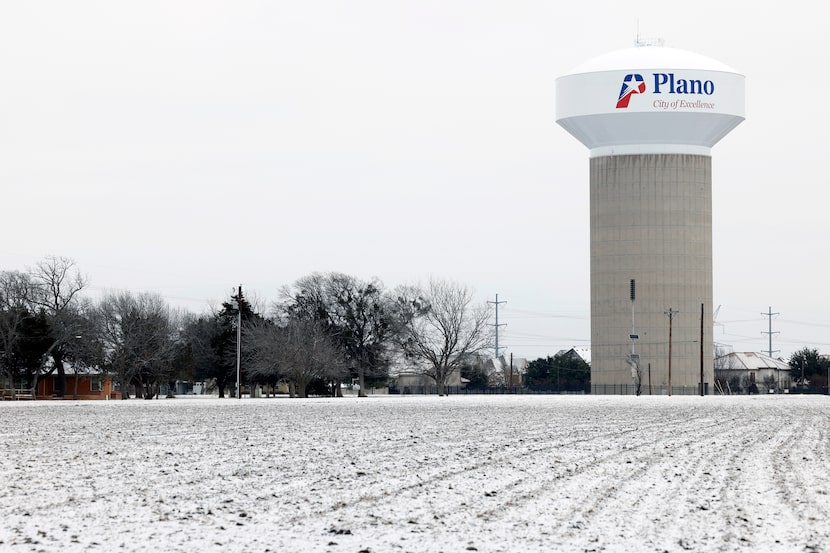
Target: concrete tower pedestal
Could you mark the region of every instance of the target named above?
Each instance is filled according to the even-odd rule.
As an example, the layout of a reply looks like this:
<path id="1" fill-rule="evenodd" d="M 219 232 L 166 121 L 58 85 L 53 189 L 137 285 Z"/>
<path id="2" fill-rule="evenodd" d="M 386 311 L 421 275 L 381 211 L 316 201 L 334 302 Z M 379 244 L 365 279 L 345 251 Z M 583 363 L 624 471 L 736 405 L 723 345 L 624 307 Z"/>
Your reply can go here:
<path id="1" fill-rule="evenodd" d="M 712 214 L 711 157 L 686 154 L 645 154 L 599 157 L 590 159 L 592 368 L 592 389 L 595 393 L 614 392 L 613 386 L 631 382 L 629 355 L 631 351 L 632 308 L 629 292 L 630 278 L 636 282 L 634 328 L 639 338 L 634 342 L 642 372 L 642 393 L 668 393 L 668 357 L 669 323 L 665 310 L 671 308 L 678 313 L 672 321 L 672 384 L 675 392 L 697 390 L 700 368 L 700 304 L 704 303 L 704 312 L 712 314 Z M 704 382 L 713 382 L 713 360 L 712 334 L 704 334 Z M 648 364 L 651 368 L 651 389 L 648 388 Z"/>

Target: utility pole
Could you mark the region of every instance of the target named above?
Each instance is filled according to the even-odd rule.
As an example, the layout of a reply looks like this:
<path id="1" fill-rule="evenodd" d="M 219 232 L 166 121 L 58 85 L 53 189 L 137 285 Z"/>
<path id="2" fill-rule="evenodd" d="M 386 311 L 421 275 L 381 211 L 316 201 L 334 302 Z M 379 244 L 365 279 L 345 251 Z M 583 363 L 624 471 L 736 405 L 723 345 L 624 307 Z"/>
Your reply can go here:
<path id="1" fill-rule="evenodd" d="M 805 357 L 803 356 L 801 360 L 801 387 L 803 390 L 804 384 L 804 367 Z"/>
<path id="2" fill-rule="evenodd" d="M 237 380 L 237 394 L 239 400 L 242 397 L 241 392 L 241 326 L 242 322 L 241 315 L 241 305 L 242 289 L 240 284 L 238 288 L 237 305 L 238 309 L 237 332 L 237 344 L 236 358 Z"/>
<path id="3" fill-rule="evenodd" d="M 663 312 L 669 317 L 669 339 L 668 362 L 668 395 L 671 396 L 672 394 L 672 325 L 674 316 L 680 312 L 673 310 L 671 307 L 666 311 Z"/>
<path id="4" fill-rule="evenodd" d="M 769 337 L 769 343 L 768 355 L 771 359 L 774 353 L 779 350 L 772 350 L 772 335 L 780 333 L 778 331 L 772 332 L 772 318 L 774 315 L 778 315 L 781 313 L 775 313 L 771 312 L 771 308 L 770 306 L 767 313 L 761 313 L 761 315 L 767 316 L 769 320 L 769 332 L 762 332 L 762 334 L 767 334 Z"/>
<path id="5" fill-rule="evenodd" d="M 703 341 L 704 339 L 704 305 L 705 304 L 701 303 L 701 315 L 700 322 L 701 320 L 700 333 L 700 394 L 702 398 L 705 394 L 704 393 L 704 357 L 703 359 L 704 345 Z"/>
<path id="6" fill-rule="evenodd" d="M 499 347 L 499 326 L 506 326 L 506 324 L 499 324 L 499 305 L 501 304 L 508 303 L 505 301 L 499 301 L 497 293 L 495 297 L 495 302 L 487 301 L 488 304 L 495 304 L 495 325 L 493 325 L 495 328 L 495 357 L 498 358 L 500 349 L 505 349 Z"/>
<path id="7" fill-rule="evenodd" d="M 767 313 L 760 313 L 763 315 L 768 317 L 769 323 L 769 332 L 762 332 L 762 334 L 767 334 L 769 338 L 769 343 L 768 356 L 773 359 L 773 353 L 777 352 L 778 350 L 773 351 L 772 346 L 772 338 L 773 334 L 778 334 L 778 331 L 774 332 L 772 330 L 772 317 L 781 313 L 773 313 L 770 306 Z M 776 393 L 780 387 L 780 371 L 776 371 L 777 375 L 776 390 Z"/>

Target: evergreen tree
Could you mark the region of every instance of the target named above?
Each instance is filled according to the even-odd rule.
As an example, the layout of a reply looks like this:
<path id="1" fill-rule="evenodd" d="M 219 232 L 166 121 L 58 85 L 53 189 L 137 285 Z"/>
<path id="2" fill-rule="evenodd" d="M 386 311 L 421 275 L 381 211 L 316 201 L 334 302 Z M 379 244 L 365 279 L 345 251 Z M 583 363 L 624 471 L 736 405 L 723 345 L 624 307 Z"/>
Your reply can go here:
<path id="1" fill-rule="evenodd" d="M 590 366 L 580 357 L 569 352 L 563 352 L 552 357 L 540 358 L 530 362 L 526 370 L 526 380 L 528 387 L 535 390 L 554 391 L 577 391 L 587 389 L 590 385 Z"/>
<path id="2" fill-rule="evenodd" d="M 805 347 L 793 353 L 789 361 L 789 365 L 791 368 L 791 381 L 798 384 L 797 386 L 823 387 L 827 386 L 827 377 L 828 365 L 830 365 L 830 359 L 820 355 L 817 349 Z"/>
<path id="3" fill-rule="evenodd" d="M 53 342 L 52 333 L 44 310 L 38 310 L 34 314 L 25 309 L 18 328 L 19 336 L 12 349 L 11 354 L 7 358 L 9 364 L 7 368 L 13 380 L 18 386 L 27 388 L 31 385 L 36 385 L 35 380 L 43 367 L 43 360 Z"/>
<path id="4" fill-rule="evenodd" d="M 216 384 L 219 389 L 219 398 L 224 397 L 224 389 L 231 384 L 242 384 L 236 382 L 237 346 L 237 330 L 241 312 L 242 328 L 256 321 L 263 321 L 262 316 L 254 312 L 252 305 L 245 297 L 240 287 L 236 294 L 231 296 L 230 301 L 223 302 L 221 310 L 214 317 L 214 329 L 208 329 L 211 335 L 209 343 L 212 350 L 211 363 L 206 369 L 207 376 L 216 379 Z"/>

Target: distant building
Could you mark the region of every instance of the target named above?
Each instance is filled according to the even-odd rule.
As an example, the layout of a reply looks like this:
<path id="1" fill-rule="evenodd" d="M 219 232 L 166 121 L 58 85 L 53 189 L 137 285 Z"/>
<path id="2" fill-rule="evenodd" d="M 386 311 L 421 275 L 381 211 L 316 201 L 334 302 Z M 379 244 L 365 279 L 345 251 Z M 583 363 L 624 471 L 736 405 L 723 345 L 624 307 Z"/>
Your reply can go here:
<path id="1" fill-rule="evenodd" d="M 766 393 L 782 393 L 790 388 L 791 383 L 790 366 L 785 361 L 754 352 L 735 352 L 715 358 L 714 369 L 717 393 L 729 394 Z"/>
<path id="2" fill-rule="evenodd" d="M 591 352 L 590 348 L 584 347 L 573 347 L 568 350 L 561 350 L 557 352 L 556 356 L 560 356 L 564 355 L 570 358 L 579 358 L 586 362 L 589 366 L 591 363 Z"/>
<path id="3" fill-rule="evenodd" d="M 121 393 L 114 390 L 112 376 L 95 369 L 88 372 L 77 372 L 68 362 L 65 369 L 66 381 L 66 388 L 64 394 L 64 399 L 94 400 L 121 399 Z M 58 376 L 55 372 L 39 381 L 37 388 L 37 399 L 50 399 L 54 397 L 59 387 L 57 383 Z"/>
<path id="4" fill-rule="evenodd" d="M 394 389 L 397 393 L 406 394 L 433 394 L 437 393 L 437 385 L 435 379 L 428 375 L 421 372 L 405 372 L 397 373 L 392 379 L 390 388 Z M 459 388 L 466 384 L 465 379 L 461 378 L 459 369 L 454 369 L 447 378 L 445 385 L 448 389 Z"/>
<path id="5" fill-rule="evenodd" d="M 528 359 L 515 357 L 511 359 L 510 356 L 500 355 L 499 357 L 493 358 L 488 358 L 483 361 L 485 370 L 488 375 L 488 386 L 508 386 L 515 387 L 524 385 L 524 377 L 528 363 Z"/>

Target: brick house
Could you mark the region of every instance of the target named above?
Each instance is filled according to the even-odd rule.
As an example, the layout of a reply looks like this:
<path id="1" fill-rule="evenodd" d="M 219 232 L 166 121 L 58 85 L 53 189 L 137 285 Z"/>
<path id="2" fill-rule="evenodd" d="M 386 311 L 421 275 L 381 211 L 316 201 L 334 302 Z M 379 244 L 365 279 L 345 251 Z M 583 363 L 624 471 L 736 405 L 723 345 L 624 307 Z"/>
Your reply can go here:
<path id="1" fill-rule="evenodd" d="M 89 372 L 76 372 L 70 363 L 65 363 L 66 389 L 63 399 L 93 400 L 120 399 L 121 393 L 114 390 L 112 376 L 94 369 Z M 51 399 L 55 396 L 57 388 L 57 374 L 53 373 L 47 377 L 42 379 L 38 384 L 36 392 L 37 399 Z"/>

